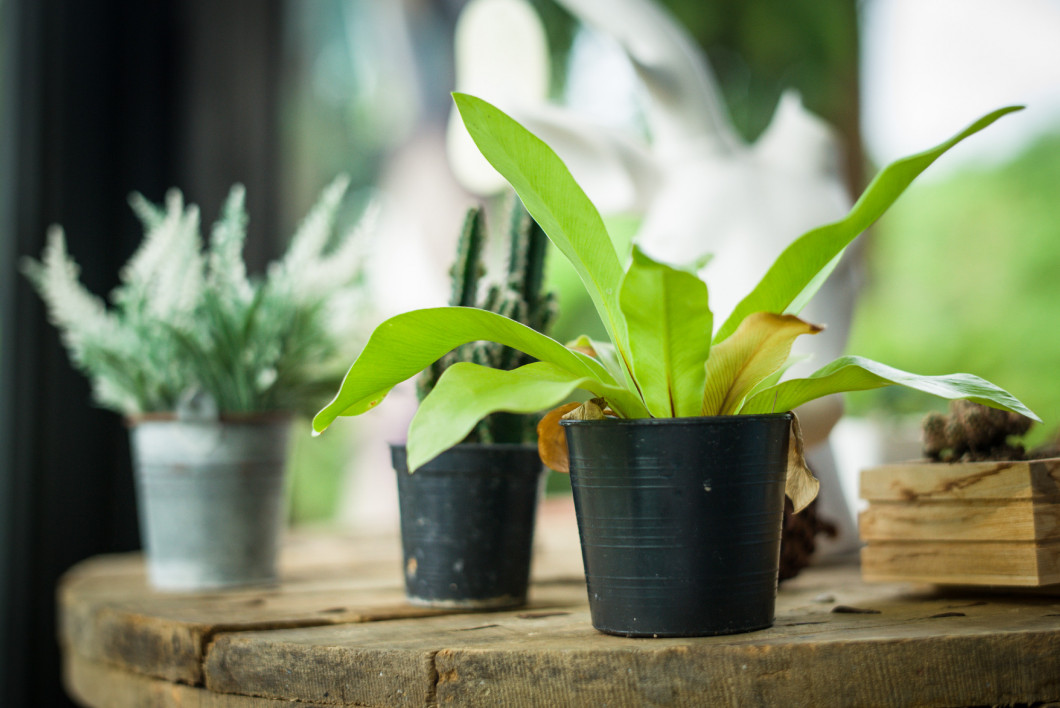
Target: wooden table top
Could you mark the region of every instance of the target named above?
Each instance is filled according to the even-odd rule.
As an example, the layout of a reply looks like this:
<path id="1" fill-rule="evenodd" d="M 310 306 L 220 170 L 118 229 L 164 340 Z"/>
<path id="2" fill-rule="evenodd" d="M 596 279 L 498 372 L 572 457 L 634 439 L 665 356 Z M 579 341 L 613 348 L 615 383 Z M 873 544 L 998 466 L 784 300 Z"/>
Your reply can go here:
<path id="1" fill-rule="evenodd" d="M 1060 597 L 932 588 L 907 584 L 865 584 L 853 562 L 816 565 L 780 587 L 775 627 L 748 634 L 694 639 L 628 639 L 604 635 L 591 628 L 572 506 L 566 501 L 546 504 L 539 519 L 530 605 L 520 610 L 464 614 L 413 607 L 404 602 L 398 537 L 294 533 L 283 551 L 281 585 L 201 594 L 161 594 L 147 588 L 140 555 L 101 556 L 70 569 L 58 589 L 66 690 L 87 706 L 182 706 L 238 708 L 282 706 L 428 706 L 440 704 L 522 706 L 780 706 L 1003 705 L 1060 700 Z"/>

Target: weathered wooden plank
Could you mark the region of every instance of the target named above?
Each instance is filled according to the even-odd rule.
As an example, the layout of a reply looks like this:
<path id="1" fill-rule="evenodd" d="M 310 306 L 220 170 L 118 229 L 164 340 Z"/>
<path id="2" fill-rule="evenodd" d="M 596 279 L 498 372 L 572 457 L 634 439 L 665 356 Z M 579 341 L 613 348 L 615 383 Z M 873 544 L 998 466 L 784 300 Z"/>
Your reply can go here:
<path id="1" fill-rule="evenodd" d="M 202 684 L 202 667 L 205 645 L 216 635 L 222 632 L 384 621 L 397 618 L 422 617 L 453 612 L 408 605 L 402 588 L 367 589 L 354 587 L 314 587 L 310 584 L 289 584 L 278 588 L 199 595 L 165 595 L 149 592 L 140 584 L 141 595 L 132 595 L 117 588 L 114 598 L 81 599 L 68 587 L 62 593 L 61 633 L 74 651 L 94 660 L 111 663 L 130 671 L 193 685 Z M 540 609 L 585 598 L 584 584 L 550 583 L 533 589 L 528 607 Z"/>
<path id="2" fill-rule="evenodd" d="M 304 630 L 291 630 L 276 642 L 268 640 L 272 633 L 228 634 L 219 637 L 209 650 L 205 666 L 206 688 L 216 693 L 239 693 L 284 700 L 300 700 L 359 705 L 398 706 L 420 706 L 434 703 L 436 676 L 434 666 L 435 648 L 416 633 L 391 633 L 391 623 L 374 626 L 369 632 L 346 632 L 350 625 L 334 627 L 340 631 L 323 636 Z"/>
<path id="3" fill-rule="evenodd" d="M 398 616 L 420 616 L 424 611 L 410 609 L 401 590 L 399 552 L 393 539 L 376 539 L 373 544 L 342 537 L 301 536 L 296 534 L 290 537 L 281 557 L 281 584 L 204 593 L 160 593 L 148 588 L 140 554 L 95 558 L 78 565 L 65 575 L 58 589 L 60 635 L 73 651 L 92 660 L 110 663 L 127 670 L 192 685 L 201 684 L 204 646 L 215 633 L 231 629 L 308 626 L 348 621 L 367 621 Z"/>
<path id="4" fill-rule="evenodd" d="M 969 542 L 946 541 L 902 542 L 874 541 L 861 549 L 861 570 L 863 578 L 869 581 L 906 581 L 961 585 L 1042 586 L 1060 583 L 1060 543 L 1010 542 L 973 541 Z"/>
<path id="5" fill-rule="evenodd" d="M 861 538 L 872 543 L 879 541 L 1042 541 L 1060 539 L 1060 503 L 1025 500 L 985 500 L 890 502 L 874 501 L 859 516 L 859 533 Z"/>
<path id="6" fill-rule="evenodd" d="M 111 708 L 137 708 L 171 706 L 183 708 L 290 708 L 291 702 L 236 695 L 214 693 L 207 690 L 122 671 L 110 665 L 93 662 L 73 653 L 64 656 L 64 685 L 69 695 L 83 705 Z M 335 708 L 335 704 L 298 703 L 299 708 Z"/>
<path id="7" fill-rule="evenodd" d="M 420 617 L 453 612 L 408 605 L 404 594 L 399 542 L 396 537 L 349 538 L 340 535 L 322 536 L 293 534 L 281 559 L 281 584 L 203 593 L 159 593 L 147 587 L 141 555 L 133 554 L 95 558 L 76 566 L 64 576 L 58 591 L 60 634 L 73 650 L 90 659 L 109 663 L 130 671 L 192 685 L 201 684 L 205 646 L 218 632 L 380 621 L 397 618 Z M 539 581 L 531 592 L 529 607 L 541 608 L 574 601 L 585 594 L 576 530 L 570 536 L 571 508 L 569 518 L 563 510 L 550 510 L 541 535 L 547 542 L 535 550 L 535 579 Z"/>
<path id="8" fill-rule="evenodd" d="M 952 464 L 938 464 L 925 461 L 888 465 L 863 470 L 860 479 L 860 497 L 871 501 L 882 500 L 901 501 L 979 499 L 1039 499 L 1060 502 L 1060 457 L 1046 460 L 1010 462 L 975 462 Z"/>
<path id="9" fill-rule="evenodd" d="M 321 634 L 310 628 L 281 631 L 273 642 L 274 631 L 220 633 L 209 647 L 204 664 L 205 686 L 217 692 L 243 693 L 274 698 L 326 701 L 333 700 L 360 705 L 414 705 L 433 701 L 433 689 L 436 678 L 432 659 L 438 648 L 432 640 L 432 624 L 418 624 L 425 617 L 414 620 L 332 625 L 333 632 Z M 570 584 L 555 582 L 534 588 L 535 599 L 525 608 L 509 612 L 436 615 L 437 620 L 457 616 L 460 631 L 472 632 L 483 626 L 492 625 L 497 617 L 515 617 L 527 622 L 584 609 L 586 602 L 585 583 Z"/>
<path id="10" fill-rule="evenodd" d="M 127 670 L 193 685 L 202 683 L 201 666 L 205 645 L 216 633 L 233 630 L 309 626 L 346 622 L 378 621 L 395 617 L 424 616 L 436 611 L 406 605 L 402 591 L 396 589 L 375 591 L 331 589 L 323 591 L 281 592 L 270 590 L 212 595 L 208 597 L 183 595 L 170 597 L 146 594 L 142 597 L 92 601 L 69 599 L 69 593 L 64 593 L 61 617 L 61 633 L 73 650 L 89 658 L 114 664 Z"/>
<path id="11" fill-rule="evenodd" d="M 856 567 L 840 572 L 823 572 L 780 591 L 776 626 L 770 630 L 728 637 L 640 640 L 606 636 L 591 629 L 585 606 L 565 612 L 448 616 L 365 625 L 350 625 L 223 635 L 212 645 L 206 663 L 207 688 L 285 699 L 323 700 L 338 694 L 339 700 L 394 705 L 434 700 L 441 705 L 953 705 L 1004 704 L 1060 698 L 1060 606 L 1053 598 L 1008 599 L 915 593 L 907 586 L 870 586 L 858 582 Z"/>
<path id="12" fill-rule="evenodd" d="M 546 552 L 537 555 L 531 608 L 517 611 L 457 615 L 409 616 L 425 610 L 404 604 L 396 540 L 312 540 L 306 553 L 285 561 L 282 586 L 196 595 L 166 595 L 147 591 L 138 558 L 110 558 L 83 564 L 67 577 L 59 593 L 64 616 L 60 627 L 69 691 L 88 706 L 197 706 L 201 708 L 254 708 L 298 701 L 298 705 L 673 705 L 985 705 L 1060 701 L 1060 598 L 939 590 L 902 583 L 864 583 L 855 564 L 814 566 L 780 587 L 775 627 L 762 632 L 713 638 L 633 640 L 603 635 L 591 629 L 572 514 L 538 528 Z"/>
<path id="13" fill-rule="evenodd" d="M 465 706 L 530 705 L 750 706 L 812 705 L 900 706 L 1005 705 L 1021 702 L 1025 696 L 1056 696 L 1058 644 L 1052 636 L 1044 633 L 1019 637 L 1005 637 L 988 644 L 966 636 L 955 639 L 928 637 L 915 642 L 901 639 L 871 643 L 836 640 L 799 652 L 779 651 L 769 645 L 745 646 L 722 644 L 702 650 L 692 643 L 646 650 L 611 651 L 568 650 L 563 653 L 540 649 L 487 652 L 468 648 L 438 652 L 438 702 Z"/>

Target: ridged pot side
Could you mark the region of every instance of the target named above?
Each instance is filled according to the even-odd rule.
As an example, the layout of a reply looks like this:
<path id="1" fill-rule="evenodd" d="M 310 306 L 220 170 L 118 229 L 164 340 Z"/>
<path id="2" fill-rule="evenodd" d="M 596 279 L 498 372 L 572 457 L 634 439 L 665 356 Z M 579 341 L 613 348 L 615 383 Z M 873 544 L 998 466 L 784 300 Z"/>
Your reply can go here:
<path id="1" fill-rule="evenodd" d="M 410 603 L 427 606 L 488 609 L 523 605 L 527 597 L 534 526 L 543 470 L 536 446 L 507 444 L 461 444 L 447 451 L 409 475 L 404 445 L 391 445 L 393 465 L 397 476 L 406 590 Z"/>
<path id="2" fill-rule="evenodd" d="M 791 413 L 773 415 L 631 420 L 563 421 L 570 453 L 570 468 L 593 626 L 604 632 L 628 636 L 701 636 L 748 632 L 773 625 Z"/>

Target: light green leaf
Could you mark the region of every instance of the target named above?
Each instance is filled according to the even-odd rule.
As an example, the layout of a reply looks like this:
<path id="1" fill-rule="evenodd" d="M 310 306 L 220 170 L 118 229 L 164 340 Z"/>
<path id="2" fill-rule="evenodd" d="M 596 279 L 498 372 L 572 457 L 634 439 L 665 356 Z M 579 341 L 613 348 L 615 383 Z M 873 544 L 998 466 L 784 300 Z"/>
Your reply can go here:
<path id="1" fill-rule="evenodd" d="M 576 270 L 602 319 L 609 334 L 624 359 L 628 356 L 626 329 L 618 304 L 618 295 L 623 271 L 611 239 L 599 213 L 562 161 L 550 147 L 503 112 L 483 100 L 466 94 L 454 93 L 453 97 L 465 126 L 484 157 L 514 188 L 527 210 Z"/>
<path id="2" fill-rule="evenodd" d="M 917 176 L 948 150 L 966 138 L 983 129 L 1008 113 L 1021 110 L 1022 106 L 1009 106 L 986 115 L 952 138 L 931 149 L 892 163 L 879 172 L 846 216 L 839 221 L 816 228 L 801 236 L 783 251 L 758 284 L 737 306 L 715 336 L 715 343 L 722 341 L 734 332 L 746 316 L 759 311 L 798 314 L 836 266 L 845 247 L 880 217 Z"/>
<path id="3" fill-rule="evenodd" d="M 627 323 L 634 374 L 641 387 L 641 395 L 653 417 L 679 417 L 700 415 L 701 395 L 706 377 L 705 364 L 710 353 L 713 319 L 709 306 L 707 285 L 695 275 L 652 260 L 638 249 L 634 247 L 632 263 L 623 281 L 620 296 L 620 304 Z"/>
<path id="4" fill-rule="evenodd" d="M 494 369 L 462 361 L 446 369 L 433 390 L 421 403 L 409 427 L 408 450 L 410 471 L 416 469 L 437 455 L 463 440 L 480 419 L 499 411 L 527 414 L 555 407 L 580 388 L 606 398 L 624 394 L 624 390 L 607 385 L 592 377 L 580 377 L 551 363 L 535 362 L 510 371 Z"/>
<path id="5" fill-rule="evenodd" d="M 812 358 L 811 354 L 803 354 L 801 355 L 790 355 L 783 365 L 771 374 L 767 376 L 760 381 L 748 392 L 745 400 L 748 400 L 761 391 L 776 385 L 790 368 L 797 364 Z"/>
<path id="6" fill-rule="evenodd" d="M 800 335 L 818 333 L 822 328 L 790 315 L 778 315 L 766 312 L 757 312 L 746 318 L 732 336 L 715 346 L 706 365 L 706 382 L 701 401 L 702 415 L 730 415 L 738 413 L 748 393 L 764 379 L 782 367 L 789 356 L 793 342 Z"/>
<path id="7" fill-rule="evenodd" d="M 613 344 L 609 342 L 595 340 L 582 333 L 575 340 L 566 344 L 567 348 L 572 348 L 588 355 L 600 362 L 617 381 L 623 380 L 625 374 L 623 365 Z"/>
<path id="8" fill-rule="evenodd" d="M 377 406 L 395 385 L 415 375 L 449 351 L 465 343 L 481 340 L 494 341 L 524 352 L 535 358 L 549 361 L 575 375 L 594 379 L 609 384 L 615 384 L 613 377 L 596 360 L 572 350 L 524 325 L 494 313 L 476 308 L 445 307 L 419 310 L 398 315 L 382 323 L 373 333 L 361 354 L 349 370 L 336 397 L 314 417 L 313 428 L 318 433 L 326 429 L 339 415 L 357 415 Z M 615 394 L 613 404 L 622 414 L 642 417 L 643 406 L 632 393 Z"/>
<path id="9" fill-rule="evenodd" d="M 835 393 L 873 389 L 891 385 L 900 385 L 947 399 L 965 399 L 992 407 L 1016 412 L 1040 422 L 1039 417 L 1008 392 L 987 381 L 970 374 L 955 374 L 939 376 L 921 376 L 896 369 L 862 357 L 848 356 L 836 360 L 808 377 L 786 381 L 762 391 L 749 400 L 740 412 L 744 414 L 766 413 L 791 410 L 809 401 Z"/>

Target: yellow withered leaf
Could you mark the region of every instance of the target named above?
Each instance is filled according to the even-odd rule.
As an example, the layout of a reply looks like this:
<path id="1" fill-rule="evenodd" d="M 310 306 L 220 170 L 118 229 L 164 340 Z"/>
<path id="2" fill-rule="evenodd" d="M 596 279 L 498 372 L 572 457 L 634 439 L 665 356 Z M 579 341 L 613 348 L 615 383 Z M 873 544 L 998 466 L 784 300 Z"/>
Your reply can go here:
<path id="1" fill-rule="evenodd" d="M 759 312 L 748 316 L 731 336 L 713 347 L 707 363 L 707 375 L 703 399 L 702 415 L 730 415 L 738 413 L 749 392 L 761 381 L 781 367 L 788 358 L 794 339 L 803 334 L 815 334 L 823 330 L 822 326 L 811 324 L 793 315 L 779 315 L 767 312 Z"/>

